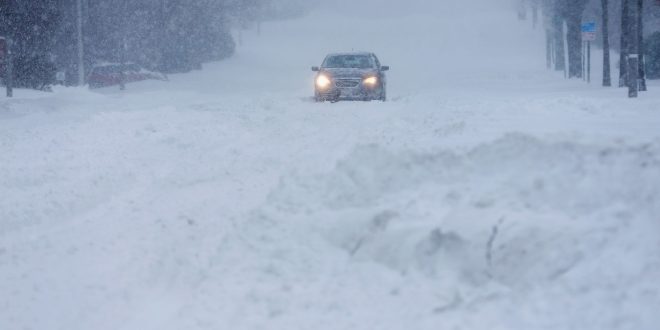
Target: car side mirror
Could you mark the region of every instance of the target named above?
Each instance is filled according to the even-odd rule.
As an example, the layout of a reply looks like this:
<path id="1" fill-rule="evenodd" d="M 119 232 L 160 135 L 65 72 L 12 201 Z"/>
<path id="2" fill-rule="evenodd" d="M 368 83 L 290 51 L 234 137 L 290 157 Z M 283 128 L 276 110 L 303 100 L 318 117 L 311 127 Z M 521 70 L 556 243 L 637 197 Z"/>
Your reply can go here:
<path id="1" fill-rule="evenodd" d="M 310 69 L 315 72 L 316 72 L 320 71 L 319 67 L 315 66 L 314 66 Z"/>
<path id="2" fill-rule="evenodd" d="M 388 66 L 381 66 L 381 71 L 389 71 L 390 67 Z"/>

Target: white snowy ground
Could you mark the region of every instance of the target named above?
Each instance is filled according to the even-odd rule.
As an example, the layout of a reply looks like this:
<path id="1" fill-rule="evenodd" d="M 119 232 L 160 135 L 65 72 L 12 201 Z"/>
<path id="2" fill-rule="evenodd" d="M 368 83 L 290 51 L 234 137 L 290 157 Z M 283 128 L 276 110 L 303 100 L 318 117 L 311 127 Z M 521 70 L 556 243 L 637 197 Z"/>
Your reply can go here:
<path id="1" fill-rule="evenodd" d="M 57 89 L 51 94 L 17 90 L 18 98 L 0 100 L 0 329 L 595 329 L 655 330 L 660 324 L 660 83 L 650 82 L 650 91 L 631 101 L 623 90 L 568 80 L 544 68 L 543 36 L 492 2 L 483 0 L 476 14 L 468 15 L 459 1 L 445 9 L 362 17 L 339 10 L 322 11 L 300 20 L 265 24 L 260 37 L 249 31 L 237 55 L 228 61 L 207 65 L 203 71 L 171 77 L 170 83 L 150 82 L 130 85 L 125 93 L 114 90 Z M 377 51 L 384 64 L 391 65 L 389 102 L 319 104 L 311 103 L 311 65 L 318 65 L 326 52 L 353 49 Z"/>

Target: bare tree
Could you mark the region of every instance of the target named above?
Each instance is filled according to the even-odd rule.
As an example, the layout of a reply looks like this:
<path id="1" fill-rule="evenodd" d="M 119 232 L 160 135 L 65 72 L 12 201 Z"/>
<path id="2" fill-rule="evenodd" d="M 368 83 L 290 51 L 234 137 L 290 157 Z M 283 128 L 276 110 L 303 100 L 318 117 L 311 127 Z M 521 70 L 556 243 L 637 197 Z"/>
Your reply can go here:
<path id="1" fill-rule="evenodd" d="M 638 67 L 639 67 L 638 77 L 639 81 L 639 91 L 647 91 L 645 75 L 644 54 L 644 43 L 643 20 L 643 0 L 637 0 L 637 39 L 637 45 L 639 57 Z"/>
<path id="2" fill-rule="evenodd" d="M 609 32 L 609 9 L 608 11 L 609 1 L 607 0 L 601 0 L 602 6 L 602 21 L 603 29 L 602 27 L 603 39 L 603 86 L 607 87 L 611 86 L 610 57 Z"/>
<path id="3" fill-rule="evenodd" d="M 619 77 L 619 87 L 627 86 L 627 62 L 629 45 L 628 44 L 630 39 L 629 36 L 629 0 L 622 0 L 621 3 L 621 27 L 620 46 Z"/>
<path id="4" fill-rule="evenodd" d="M 586 7 L 587 0 L 564 0 L 562 3 L 562 15 L 566 21 L 567 29 L 568 61 L 569 66 L 568 75 L 569 78 L 582 78 L 582 47 L 581 26 L 583 14 Z"/>
<path id="5" fill-rule="evenodd" d="M 555 66 L 555 71 L 565 71 L 566 66 L 565 59 L 564 35 L 563 26 L 563 19 L 556 12 L 552 18 L 552 35 L 554 40 L 553 45 L 554 50 Z"/>
<path id="6" fill-rule="evenodd" d="M 628 37 L 630 38 L 627 42 L 627 65 L 628 63 L 627 72 L 627 85 L 629 89 L 629 97 L 637 97 L 639 89 L 638 79 L 639 69 L 639 47 L 638 43 L 639 41 L 638 32 L 639 34 L 638 22 L 639 22 L 637 17 L 640 13 L 638 9 L 636 1 L 632 0 L 633 1 L 627 1 L 626 5 L 629 6 L 628 13 L 626 31 Z"/>

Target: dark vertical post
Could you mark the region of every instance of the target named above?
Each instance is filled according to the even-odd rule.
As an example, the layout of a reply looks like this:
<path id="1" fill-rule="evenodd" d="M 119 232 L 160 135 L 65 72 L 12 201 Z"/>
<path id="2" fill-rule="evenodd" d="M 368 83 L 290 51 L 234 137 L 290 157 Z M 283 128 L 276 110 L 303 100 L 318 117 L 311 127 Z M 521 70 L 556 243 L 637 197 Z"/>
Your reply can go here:
<path id="1" fill-rule="evenodd" d="M 84 53 L 83 27 L 83 5 L 82 0 L 76 0 L 76 16 L 77 42 L 78 78 L 78 85 L 82 87 L 85 83 Z"/>
<path id="2" fill-rule="evenodd" d="M 586 66 L 585 59 L 586 41 L 582 41 L 581 56 L 581 75 L 583 80 L 586 80 L 585 70 Z"/>
<path id="3" fill-rule="evenodd" d="M 552 22 L 554 39 L 555 69 L 557 71 L 565 71 L 565 61 L 566 57 L 565 55 L 564 38 L 563 19 L 556 13 L 553 14 Z"/>
<path id="4" fill-rule="evenodd" d="M 567 32 L 567 27 L 565 27 L 565 24 L 562 20 L 562 54 L 564 63 L 563 68 L 564 77 L 565 79 L 569 78 L 569 65 L 568 60 L 569 62 L 569 56 Z"/>
<path id="5" fill-rule="evenodd" d="M 639 91 L 647 91 L 645 75 L 644 48 L 643 20 L 643 0 L 637 0 L 637 32 L 636 30 L 638 40 L 637 41 L 638 52 L 639 56 L 638 65 L 639 69 L 638 73 L 639 85 Z"/>
<path id="6" fill-rule="evenodd" d="M 9 98 L 13 97 L 13 77 L 14 79 L 13 70 L 13 39 L 15 26 L 14 21 L 15 10 L 14 6 L 13 1 L 8 1 L 6 4 L 7 8 L 6 17 L 8 25 L 7 30 L 5 42 L 6 51 L 5 60 L 5 74 L 6 96 Z"/>
<path id="7" fill-rule="evenodd" d="M 13 49 L 13 42 L 11 36 L 6 39 L 6 62 L 5 67 L 6 71 L 5 73 L 6 77 L 5 79 L 6 89 L 6 96 L 10 98 L 13 97 L 13 52 L 12 47 Z"/>
<path id="8" fill-rule="evenodd" d="M 119 50 L 120 52 L 119 56 L 120 60 L 119 70 L 120 78 L 120 90 L 125 90 L 125 83 L 126 51 L 126 28 L 127 23 L 125 19 L 125 15 L 128 15 L 127 10 L 126 1 L 122 1 L 121 6 L 119 6 L 120 13 L 118 17 L 119 17 L 120 31 L 120 46 Z"/>
<path id="9" fill-rule="evenodd" d="M 159 47 L 160 52 L 159 65 L 159 70 L 165 73 L 167 66 L 166 55 L 167 43 L 164 41 L 167 40 L 167 32 L 166 28 L 167 24 L 166 9 L 166 0 L 161 0 L 158 7 L 160 24 L 159 30 L 160 34 Z"/>
<path id="10" fill-rule="evenodd" d="M 602 0 L 603 20 L 602 24 L 603 42 L 603 86 L 607 87 L 611 86 L 610 50 L 609 37 L 609 7 L 608 0 Z"/>
<path id="11" fill-rule="evenodd" d="M 637 35 L 638 29 L 637 25 L 638 21 L 637 16 L 639 14 L 636 3 L 632 1 L 628 1 L 628 5 L 632 5 L 628 10 L 629 17 L 628 18 L 628 30 L 627 30 L 629 38 L 628 47 L 628 63 L 627 82 L 629 90 L 628 94 L 630 98 L 634 98 L 638 96 L 638 92 L 639 54 L 639 47 L 638 43 L 639 39 Z"/>
<path id="12" fill-rule="evenodd" d="M 628 96 L 631 98 L 636 98 L 638 95 L 638 85 L 637 81 L 638 65 L 638 54 L 628 54 L 628 71 L 629 69 L 628 76 Z"/>
<path id="13" fill-rule="evenodd" d="M 627 62 L 628 48 L 629 37 L 628 39 L 629 23 L 629 0 L 622 0 L 621 32 L 620 45 L 620 61 L 619 65 L 620 69 L 619 76 L 619 87 L 623 87 L 626 86 L 628 81 L 627 76 L 627 70 L 628 66 Z"/>
<path id="14" fill-rule="evenodd" d="M 125 39 L 123 35 L 122 35 L 121 39 L 120 52 L 120 59 L 119 72 L 120 76 L 119 83 L 120 90 L 125 90 L 125 78 L 126 80 L 125 73 L 126 62 L 125 57 Z"/>
<path id="15" fill-rule="evenodd" d="M 548 69 L 551 69 L 552 65 L 552 40 L 550 32 L 547 27 L 546 29 L 546 64 Z"/>
<path id="16" fill-rule="evenodd" d="M 587 41 L 587 82 L 590 83 L 591 79 L 590 80 L 591 72 L 591 41 Z"/>

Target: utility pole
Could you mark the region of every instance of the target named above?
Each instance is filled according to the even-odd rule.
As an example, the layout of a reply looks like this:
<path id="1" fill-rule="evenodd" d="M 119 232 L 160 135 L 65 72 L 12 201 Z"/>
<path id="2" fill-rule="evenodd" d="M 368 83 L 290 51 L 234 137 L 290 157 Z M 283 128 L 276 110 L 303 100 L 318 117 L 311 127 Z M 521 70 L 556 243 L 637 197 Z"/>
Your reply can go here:
<path id="1" fill-rule="evenodd" d="M 82 87 L 85 83 L 84 53 L 83 27 L 83 7 L 82 0 L 77 0 L 76 6 L 77 8 L 77 34 L 78 68 L 78 85 Z"/>
<path id="2" fill-rule="evenodd" d="M 609 10 L 608 6 L 609 6 L 608 0 L 601 0 L 603 13 L 602 21 L 603 29 L 602 27 L 603 39 L 603 83 L 602 83 L 604 87 L 611 87 L 611 79 L 610 56 L 609 31 Z"/>

